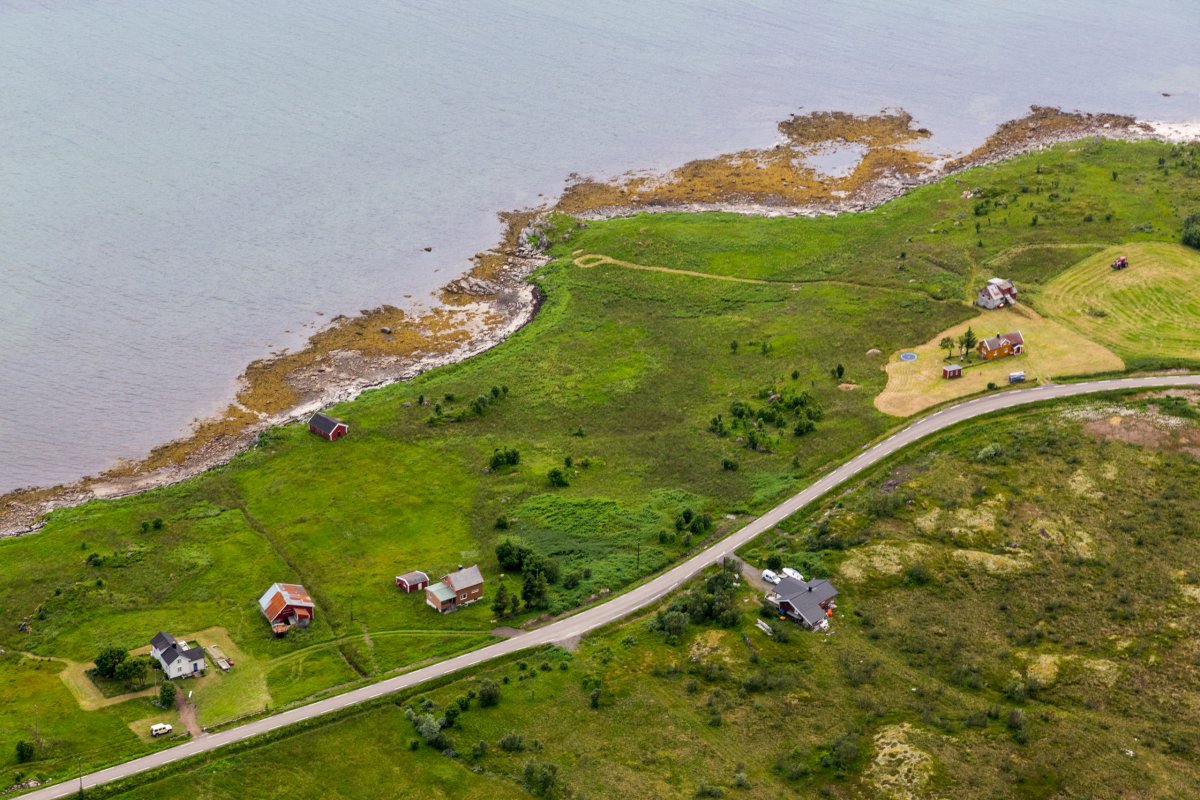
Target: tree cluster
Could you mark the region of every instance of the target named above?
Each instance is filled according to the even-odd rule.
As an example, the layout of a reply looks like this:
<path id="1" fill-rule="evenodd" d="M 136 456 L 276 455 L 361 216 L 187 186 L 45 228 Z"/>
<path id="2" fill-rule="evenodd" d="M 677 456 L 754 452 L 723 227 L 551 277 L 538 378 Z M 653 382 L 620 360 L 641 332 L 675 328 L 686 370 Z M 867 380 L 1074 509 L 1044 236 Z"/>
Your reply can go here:
<path id="1" fill-rule="evenodd" d="M 740 621 L 741 615 L 736 605 L 736 587 L 738 572 L 736 563 L 725 560 L 718 574 L 708 578 L 704 583 L 677 597 L 664 609 L 659 611 L 649 623 L 651 629 L 663 634 L 668 640 L 677 639 L 690 624 L 714 623 L 722 627 L 733 627 Z"/>
<path id="2" fill-rule="evenodd" d="M 797 392 L 790 389 L 780 391 L 771 388 L 760 390 L 757 398 L 765 402 L 761 405 L 736 400 L 729 406 L 729 419 L 719 414 L 711 419 L 708 430 L 722 438 L 734 433 L 740 433 L 747 448 L 756 451 L 771 451 L 775 445 L 775 439 L 768 431 L 768 425 L 780 430 L 793 425 L 793 435 L 801 436 L 814 430 L 817 422 L 823 418 L 823 411 L 819 403 L 806 391 Z"/>
<path id="3" fill-rule="evenodd" d="M 966 358 L 974 348 L 978 341 L 977 337 L 972 328 L 969 327 L 966 332 L 955 339 L 949 336 L 943 337 L 939 343 L 939 347 L 947 350 L 947 358 L 952 358 L 956 348 L 959 354 L 959 358 Z"/>
<path id="4" fill-rule="evenodd" d="M 119 647 L 106 647 L 97 656 L 95 660 L 95 674 L 99 677 L 111 680 L 117 680 L 131 686 L 142 685 L 145 681 L 146 671 L 150 664 L 149 660 L 144 657 L 130 657 L 128 651 Z"/>
<path id="5" fill-rule="evenodd" d="M 505 572 L 522 574 L 522 586 L 519 599 L 524 602 L 526 610 L 545 608 L 550 584 L 557 583 L 560 578 L 560 567 L 556 561 L 535 551 L 526 544 L 507 538 L 497 544 L 496 549 L 497 560 Z M 516 596 L 508 598 L 506 588 L 502 585 L 493 602 L 493 610 L 503 616 L 505 612 L 498 610 L 502 591 L 505 593 L 505 601 L 508 605 L 508 613 L 517 613 Z"/>

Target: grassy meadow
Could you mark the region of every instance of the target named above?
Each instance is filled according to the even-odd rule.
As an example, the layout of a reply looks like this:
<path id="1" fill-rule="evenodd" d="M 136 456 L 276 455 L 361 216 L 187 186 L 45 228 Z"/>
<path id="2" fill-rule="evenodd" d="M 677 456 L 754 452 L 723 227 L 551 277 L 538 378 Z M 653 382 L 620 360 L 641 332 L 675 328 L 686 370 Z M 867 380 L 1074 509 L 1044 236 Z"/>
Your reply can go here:
<path id="1" fill-rule="evenodd" d="M 375 391 L 331 410 L 351 423 L 351 437 L 332 445 L 293 425 L 268 432 L 255 449 L 196 479 L 145 494 L 56 511 L 38 533 L 0 542 L 0 678 L 7 687 L 0 716 L 0 770 L 50 778 L 127 757 L 148 747 L 127 724 L 155 713 L 145 697 L 84 712 L 44 657 L 86 664 L 106 644 L 137 649 L 160 629 L 182 634 L 219 628 L 242 657 L 234 671 L 195 684 L 201 724 L 216 725 L 480 645 L 494 628 L 569 609 L 651 574 L 768 505 L 897 423 L 872 405 L 887 380 L 883 355 L 923 341 L 976 315 L 964 301 L 999 262 L 1037 305 L 1040 288 L 1086 253 L 1117 243 L 1175 240 L 1181 220 L 1196 203 L 1196 153 L 1157 143 L 1080 142 L 942 180 L 868 213 L 814 219 L 668 214 L 580 224 L 560 217 L 553 232 L 555 261 L 535 276 L 547 299 L 536 319 L 503 345 L 478 357 Z M 502 581 L 494 547 L 503 537 L 517 538 L 561 568 L 543 604 L 501 621 L 490 608 L 490 596 Z M 488 582 L 488 599 L 444 618 L 427 609 L 422 596 L 398 594 L 392 576 L 416 568 L 436 578 L 458 565 L 479 562 Z M 282 640 L 272 639 L 255 601 L 272 581 L 303 582 L 318 603 L 315 624 Z M 573 262 L 582 253 L 630 263 L 765 281 L 746 284 L 600 263 L 586 270 Z M 801 431 L 796 414 L 766 414 L 775 398 L 791 398 L 813 413 L 815 430 Z M 676 526 L 686 510 L 709 515 L 716 525 L 692 534 Z M 33 736 L 33 706 L 61 721 Z M 519 464 L 489 466 L 497 448 L 519 450 Z M 18 765 L 14 745 L 38 739 L 34 759 Z M 557 467 L 568 486 L 552 486 L 547 474 Z M 508 577 L 507 590 L 520 590 L 520 576 Z"/>
<path id="2" fill-rule="evenodd" d="M 1196 674 L 1200 565 L 1200 406 L 1193 396 L 1103 399 L 1052 406 L 970 423 L 881 466 L 840 493 L 793 517 L 742 553 L 756 571 L 774 553 L 809 575 L 828 576 L 840 590 L 831 634 L 805 633 L 788 624 L 786 636 L 768 637 L 753 624 L 762 613 L 755 588 L 744 582 L 736 596 L 737 620 L 724 627 L 694 623 L 669 636 L 653 625 L 657 609 L 587 638 L 575 653 L 554 649 L 527 654 L 337 722 L 230 756 L 215 756 L 114 795 L 137 800 L 185 791 L 203 799 L 243 796 L 264 767 L 299 750 L 316 755 L 295 767 L 301 796 L 383 797 L 412 786 L 488 788 L 500 797 L 526 790 L 541 797 L 806 797 L 1107 798 L 1192 796 L 1200 787 L 1200 740 L 1185 710 L 1200 703 Z M 345 790 L 344 754 L 379 765 L 365 770 L 380 781 L 371 791 Z M 466 704 L 432 744 L 418 725 L 422 714 L 438 719 Z M 489 679 L 500 688 L 499 704 L 482 708 L 479 697 Z"/>

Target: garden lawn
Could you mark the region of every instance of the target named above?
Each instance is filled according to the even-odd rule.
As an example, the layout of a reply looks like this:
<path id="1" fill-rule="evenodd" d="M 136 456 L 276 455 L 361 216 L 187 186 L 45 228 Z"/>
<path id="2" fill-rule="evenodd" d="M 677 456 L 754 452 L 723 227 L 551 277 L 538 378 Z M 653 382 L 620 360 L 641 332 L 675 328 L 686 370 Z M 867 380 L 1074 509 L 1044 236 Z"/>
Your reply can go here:
<path id="1" fill-rule="evenodd" d="M 892 354 L 887 362 L 888 385 L 875 399 L 875 405 L 883 412 L 897 416 L 909 416 L 937 404 L 986 390 L 989 384 L 1005 386 L 1012 371 L 1024 371 L 1027 381 L 1048 381 L 1054 378 L 1122 370 L 1125 363 L 1107 348 L 1055 320 L 1041 316 L 1027 306 L 1019 304 L 1013 307 L 986 311 L 979 316 L 938 333 L 924 344 Z M 958 358 L 957 348 L 950 359 L 939 343 L 946 336 L 954 340 L 971 328 L 980 340 L 999 333 L 1020 331 L 1025 339 L 1024 352 L 1016 356 L 985 361 L 972 351 L 966 359 Z M 965 367 L 961 379 L 942 378 L 942 367 L 952 363 Z M 902 361 L 901 352 L 916 352 L 917 361 Z"/>

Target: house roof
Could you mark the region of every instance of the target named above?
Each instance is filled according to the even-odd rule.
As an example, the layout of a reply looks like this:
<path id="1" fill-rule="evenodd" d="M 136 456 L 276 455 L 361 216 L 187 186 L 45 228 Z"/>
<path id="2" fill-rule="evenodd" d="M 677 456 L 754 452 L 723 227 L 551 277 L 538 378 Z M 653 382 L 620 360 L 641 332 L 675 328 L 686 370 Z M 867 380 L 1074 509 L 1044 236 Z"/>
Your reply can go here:
<path id="1" fill-rule="evenodd" d="M 347 425 L 344 421 L 332 417 L 321 412 L 317 412 L 310 418 L 309 423 L 310 428 L 314 428 L 321 433 L 325 435 L 331 435 L 338 425 Z"/>
<path id="2" fill-rule="evenodd" d="M 988 286 L 993 286 L 1006 293 L 1015 293 L 1015 287 L 1011 280 L 994 277 L 988 280 Z"/>
<path id="3" fill-rule="evenodd" d="M 943 367 L 944 370 L 961 370 L 962 366 L 958 364 L 951 364 Z"/>
<path id="4" fill-rule="evenodd" d="M 483 578 L 477 565 L 471 566 L 451 573 L 444 577 L 443 581 L 451 587 L 456 592 L 465 590 L 483 584 Z"/>
<path id="5" fill-rule="evenodd" d="M 795 615 L 799 616 L 810 625 L 815 625 L 826 616 L 826 611 L 821 605 L 837 596 L 838 592 L 829 582 L 823 579 L 804 581 L 786 577 L 774 589 L 781 603 L 786 602 L 791 606 Z"/>
<path id="6" fill-rule="evenodd" d="M 162 652 L 177 642 L 171 634 L 161 631 L 155 635 L 151 641 L 151 647 L 157 651 Z"/>
<path id="7" fill-rule="evenodd" d="M 822 579 L 816 579 L 809 581 L 798 580 L 790 577 L 784 577 L 775 588 L 775 594 L 782 600 L 791 601 L 802 596 L 806 598 L 817 598 L 816 603 L 823 603 L 837 596 L 838 592 L 829 581 Z"/>
<path id="8" fill-rule="evenodd" d="M 442 603 L 454 600 L 456 596 L 455 590 L 443 582 L 437 582 L 426 587 L 427 592 L 432 593 L 437 600 Z"/>
<path id="9" fill-rule="evenodd" d="M 982 288 L 979 292 L 980 295 L 989 297 L 993 299 L 999 299 L 1004 296 L 1002 291 L 994 285 L 989 284 Z"/>
<path id="10" fill-rule="evenodd" d="M 999 349 L 1006 341 L 1015 346 L 1024 344 L 1023 335 L 1018 331 L 998 335 L 980 341 L 979 346 L 989 351 Z"/>
<path id="11" fill-rule="evenodd" d="M 427 574 L 421 571 L 412 571 L 396 577 L 398 579 L 410 585 L 420 582 L 428 582 L 429 580 Z"/>
<path id="12" fill-rule="evenodd" d="M 185 644 L 174 642 L 160 655 L 162 663 L 169 665 L 181 657 L 191 662 L 204 661 L 203 650 L 199 647 L 185 649 Z"/>
<path id="13" fill-rule="evenodd" d="M 259 600 L 260 608 L 266 617 L 273 622 L 277 620 L 285 608 L 314 608 L 315 604 L 303 586 L 297 584 L 275 583 L 267 590 Z"/>

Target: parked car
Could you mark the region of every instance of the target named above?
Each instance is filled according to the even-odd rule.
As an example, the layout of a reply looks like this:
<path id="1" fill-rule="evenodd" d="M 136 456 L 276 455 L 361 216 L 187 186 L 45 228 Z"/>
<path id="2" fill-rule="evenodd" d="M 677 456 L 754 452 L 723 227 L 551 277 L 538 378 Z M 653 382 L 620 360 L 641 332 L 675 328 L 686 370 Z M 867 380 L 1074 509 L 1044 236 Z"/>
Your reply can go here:
<path id="1" fill-rule="evenodd" d="M 764 569 L 762 572 L 762 579 L 767 582 L 773 584 L 778 584 L 781 582 L 781 578 L 773 571 L 769 569 Z"/>
<path id="2" fill-rule="evenodd" d="M 173 728 L 171 725 L 163 723 L 158 723 L 151 725 L 150 730 L 152 736 L 156 737 L 168 734 L 172 732 Z"/>
<path id="3" fill-rule="evenodd" d="M 1025 382 L 1026 376 L 1024 371 L 1010 372 L 1008 379 L 1010 384 Z"/>
<path id="4" fill-rule="evenodd" d="M 802 575 L 795 569 L 788 567 L 784 567 L 781 571 L 784 576 L 792 578 L 796 580 L 803 581 L 804 579 Z"/>

